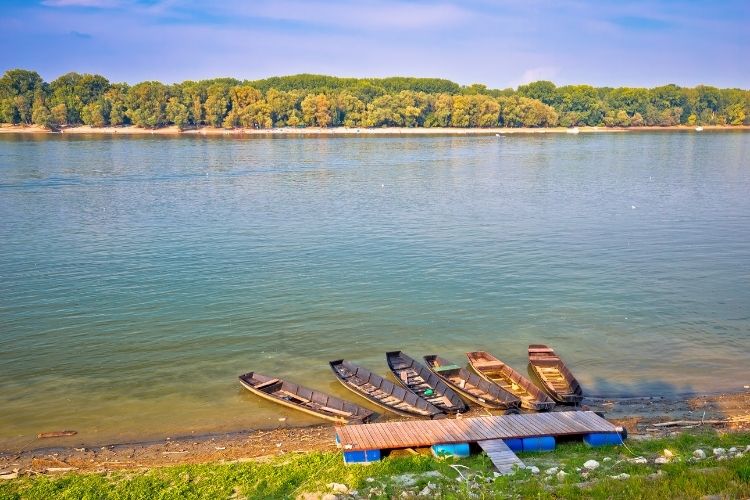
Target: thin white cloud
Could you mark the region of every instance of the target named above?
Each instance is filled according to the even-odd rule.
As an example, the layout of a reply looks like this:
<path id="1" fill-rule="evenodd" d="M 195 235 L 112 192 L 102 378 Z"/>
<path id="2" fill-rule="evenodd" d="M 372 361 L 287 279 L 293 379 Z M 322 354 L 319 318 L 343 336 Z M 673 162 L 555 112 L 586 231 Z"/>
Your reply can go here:
<path id="1" fill-rule="evenodd" d="M 252 17 L 326 25 L 343 28 L 392 29 L 424 29 L 453 26 L 474 17 L 474 13 L 460 6 L 448 3 L 430 4 L 419 4 L 397 1 L 369 2 L 356 3 L 288 0 L 268 2 L 242 2 L 230 4 L 223 4 L 219 8 L 231 13 Z"/>
<path id="2" fill-rule="evenodd" d="M 524 71 L 519 79 L 515 82 L 514 87 L 525 84 L 541 80 L 552 80 L 559 74 L 559 68 L 551 66 L 543 66 L 528 69 Z"/>

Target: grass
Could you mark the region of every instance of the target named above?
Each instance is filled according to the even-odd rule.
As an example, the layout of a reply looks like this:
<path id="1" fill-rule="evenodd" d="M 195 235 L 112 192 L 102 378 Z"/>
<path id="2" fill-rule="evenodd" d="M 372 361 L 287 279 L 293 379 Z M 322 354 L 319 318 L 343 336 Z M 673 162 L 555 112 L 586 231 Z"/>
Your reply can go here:
<path id="1" fill-rule="evenodd" d="M 493 477 L 490 460 L 484 454 L 461 460 L 437 460 L 425 455 L 391 457 L 367 466 L 343 466 L 340 453 L 289 454 L 264 462 L 173 466 L 142 471 L 25 477 L 0 483 L 0 499 L 77 499 L 212 498 L 294 498 L 306 492 L 328 492 L 327 483 L 340 482 L 370 498 L 393 498 L 408 490 L 413 497 L 431 482 L 429 498 L 660 498 L 699 498 L 705 495 L 720 495 L 726 498 L 750 498 L 750 455 L 721 461 L 711 457 L 713 448 L 750 445 L 750 434 L 719 434 L 707 432 L 663 439 L 627 442 L 627 447 L 621 446 L 591 449 L 579 443 L 560 444 L 554 452 L 539 454 L 519 454 L 526 464 L 538 466 L 543 471 L 537 476 L 526 470 L 519 470 L 513 476 Z M 672 462 L 661 466 L 654 465 L 652 460 L 667 448 L 676 455 Z M 577 471 L 589 459 L 596 459 L 602 465 L 587 475 Z M 544 474 L 545 469 L 555 466 L 569 474 L 562 479 Z M 703 448 L 710 457 L 696 462 L 690 458 L 696 448 Z M 402 485 L 394 477 L 405 474 L 414 474 L 414 484 Z M 635 456 L 643 456 L 649 459 L 649 464 L 634 464 L 626 460 Z M 426 471 L 439 471 L 444 477 L 418 477 Z M 623 473 L 631 477 L 624 480 L 611 477 Z"/>

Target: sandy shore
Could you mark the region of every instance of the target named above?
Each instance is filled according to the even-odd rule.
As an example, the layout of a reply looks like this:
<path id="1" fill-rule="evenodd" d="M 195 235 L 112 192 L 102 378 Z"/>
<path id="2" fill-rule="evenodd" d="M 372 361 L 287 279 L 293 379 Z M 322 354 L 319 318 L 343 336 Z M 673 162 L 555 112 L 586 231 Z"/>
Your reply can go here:
<path id="1" fill-rule="evenodd" d="M 288 453 L 303 453 L 313 451 L 334 451 L 334 428 L 330 425 L 318 425 L 310 427 L 255 430 L 198 436 L 192 435 L 148 442 L 123 443 L 100 446 L 76 445 L 75 437 L 55 441 L 56 445 L 51 447 L 42 440 L 37 440 L 24 449 L 0 451 L 0 471 L 19 471 L 25 474 L 61 473 L 72 470 L 97 471 L 150 468 L 178 464 L 215 462 L 222 463 L 258 460 Z M 734 393 L 711 394 L 680 398 L 649 397 L 614 399 L 586 399 L 583 408 L 603 412 L 608 420 L 627 429 L 631 438 L 636 439 L 711 427 L 727 432 L 750 429 L 750 391 Z M 479 416 L 486 413 L 475 409 L 466 416 Z M 653 424 L 682 421 L 685 423 L 665 426 Z"/>
<path id="2" fill-rule="evenodd" d="M 120 127 L 106 127 L 96 128 L 88 126 L 66 127 L 59 131 L 52 131 L 36 126 L 18 126 L 2 125 L 0 129 L 0 134 L 95 134 L 128 135 L 239 136 L 267 136 L 271 135 L 288 136 L 348 136 L 381 135 L 385 136 L 412 135 L 456 135 L 460 136 L 471 135 L 479 136 L 525 134 L 569 134 L 573 129 L 560 127 L 550 128 L 399 128 L 395 127 L 375 128 L 349 128 L 343 127 L 321 128 L 317 127 L 260 129 L 234 129 L 228 130 L 219 128 L 205 127 L 180 131 L 177 127 L 173 126 L 151 130 L 132 126 Z M 671 127 L 636 127 L 630 128 L 608 127 L 576 127 L 578 133 L 608 133 L 658 131 L 672 131 L 695 132 L 695 126 L 673 126 Z M 703 131 L 749 131 L 750 126 L 704 126 Z"/>

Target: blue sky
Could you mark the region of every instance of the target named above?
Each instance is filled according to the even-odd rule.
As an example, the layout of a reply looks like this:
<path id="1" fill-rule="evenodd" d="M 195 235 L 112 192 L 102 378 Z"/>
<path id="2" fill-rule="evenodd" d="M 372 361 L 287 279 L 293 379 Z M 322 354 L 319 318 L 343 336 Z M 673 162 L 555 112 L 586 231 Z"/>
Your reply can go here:
<path id="1" fill-rule="evenodd" d="M 358 77 L 403 75 L 444 77 L 463 84 L 483 83 L 497 89 L 543 78 L 560 84 L 587 83 L 599 86 L 653 86 L 668 83 L 690 86 L 702 83 L 726 87 L 750 88 L 750 0 L 589 1 L 585 0 L 450 0 L 434 2 L 418 0 L 239 0 L 217 1 L 185 0 L 50 0 L 20 1 L 0 0 L 0 71 L 17 67 L 37 70 L 48 81 L 68 71 L 99 73 L 114 81 L 158 80 L 168 82 L 226 76 L 249 79 L 306 72 Z"/>

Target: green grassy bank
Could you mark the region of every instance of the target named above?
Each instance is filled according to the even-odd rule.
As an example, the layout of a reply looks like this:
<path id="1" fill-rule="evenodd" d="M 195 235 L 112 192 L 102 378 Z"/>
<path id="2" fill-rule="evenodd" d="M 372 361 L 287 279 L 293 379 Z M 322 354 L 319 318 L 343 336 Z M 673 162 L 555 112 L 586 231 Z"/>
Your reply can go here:
<path id="1" fill-rule="evenodd" d="M 750 433 L 720 435 L 712 432 L 704 432 L 670 438 L 627 442 L 627 446 L 590 449 L 579 443 L 560 444 L 555 452 L 540 454 L 519 454 L 528 466 L 536 466 L 541 470 L 535 474 L 529 469 L 520 470 L 511 476 L 494 477 L 489 459 L 483 454 L 463 460 L 437 460 L 425 455 L 390 457 L 368 466 L 343 466 L 340 453 L 287 454 L 267 461 L 176 466 L 140 471 L 25 477 L 0 482 L 0 498 L 65 499 L 222 498 L 294 498 L 309 493 L 325 494 L 334 492 L 329 483 L 340 483 L 341 497 L 374 498 L 504 498 L 508 497 L 561 498 L 699 498 L 706 495 L 719 495 L 724 498 L 750 498 L 750 453 L 745 452 L 750 440 Z M 600 465 L 589 472 L 582 464 L 595 459 Z M 708 456 L 703 459 L 693 459 L 695 449 L 703 449 Z M 667 464 L 655 464 L 654 459 L 672 453 Z M 714 447 L 728 450 L 723 460 L 714 455 Z M 565 475 L 546 471 L 554 467 L 564 471 Z"/>

